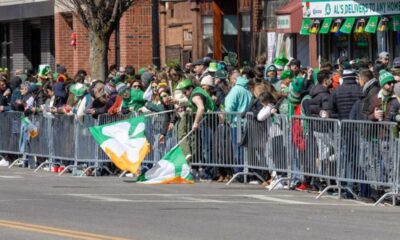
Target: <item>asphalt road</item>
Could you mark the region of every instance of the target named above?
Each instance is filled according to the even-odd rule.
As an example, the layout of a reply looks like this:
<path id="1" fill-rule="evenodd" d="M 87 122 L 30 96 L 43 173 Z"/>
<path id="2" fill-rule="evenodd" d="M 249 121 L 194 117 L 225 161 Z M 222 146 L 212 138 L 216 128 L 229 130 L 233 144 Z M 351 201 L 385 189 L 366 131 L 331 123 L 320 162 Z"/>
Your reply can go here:
<path id="1" fill-rule="evenodd" d="M 190 185 L 146 186 L 133 183 L 127 183 L 115 177 L 72 177 L 67 175 L 59 177 L 47 172 L 34 173 L 30 170 L 19 168 L 12 169 L 0 168 L 0 238 L 9 240 L 20 239 L 42 240 L 47 239 L 128 239 L 177 240 L 202 239 L 207 240 L 238 239 L 351 239 L 355 240 L 380 239 L 400 239 L 400 208 L 388 206 L 374 207 L 368 204 L 347 200 L 339 200 L 328 197 L 316 201 L 314 194 L 283 190 L 268 192 L 256 185 L 244 185 L 236 184 L 229 186 L 215 183 L 209 184 L 205 183 Z"/>

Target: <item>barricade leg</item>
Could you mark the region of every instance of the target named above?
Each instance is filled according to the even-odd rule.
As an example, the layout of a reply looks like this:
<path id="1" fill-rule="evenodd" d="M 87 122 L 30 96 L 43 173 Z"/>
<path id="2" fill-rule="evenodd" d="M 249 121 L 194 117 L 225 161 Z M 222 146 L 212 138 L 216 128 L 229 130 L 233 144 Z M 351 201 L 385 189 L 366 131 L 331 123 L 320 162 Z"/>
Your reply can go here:
<path id="1" fill-rule="evenodd" d="M 16 165 L 19 164 L 23 164 L 25 160 L 26 162 L 27 160 L 27 159 L 25 155 L 23 155 L 22 158 L 19 158 L 13 161 L 8 168 L 10 169 Z"/>
<path id="2" fill-rule="evenodd" d="M 237 177 L 242 176 L 254 176 L 258 178 L 259 180 L 264 181 L 264 180 L 258 173 L 254 172 L 239 172 L 235 174 L 234 174 L 232 178 L 226 183 L 227 186 L 231 184 Z"/>

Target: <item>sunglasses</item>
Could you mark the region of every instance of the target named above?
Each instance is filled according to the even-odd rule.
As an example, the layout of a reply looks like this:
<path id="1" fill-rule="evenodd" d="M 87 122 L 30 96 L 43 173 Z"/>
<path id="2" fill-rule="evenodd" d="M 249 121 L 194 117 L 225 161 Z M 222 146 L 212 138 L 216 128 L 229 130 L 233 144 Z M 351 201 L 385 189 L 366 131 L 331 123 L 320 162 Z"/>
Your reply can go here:
<path id="1" fill-rule="evenodd" d="M 139 89 L 140 87 L 140 85 L 133 85 L 132 88 Z"/>
<path id="2" fill-rule="evenodd" d="M 154 89 L 157 89 L 157 86 L 153 86 L 150 88 Z"/>

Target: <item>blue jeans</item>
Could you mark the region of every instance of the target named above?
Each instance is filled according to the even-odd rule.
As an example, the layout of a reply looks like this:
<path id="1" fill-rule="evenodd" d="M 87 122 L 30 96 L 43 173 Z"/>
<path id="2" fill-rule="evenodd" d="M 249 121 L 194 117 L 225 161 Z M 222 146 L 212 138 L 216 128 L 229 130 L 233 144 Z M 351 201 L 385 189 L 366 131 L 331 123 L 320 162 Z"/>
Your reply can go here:
<path id="1" fill-rule="evenodd" d="M 233 158 L 235 165 L 242 165 L 244 164 L 243 159 L 243 151 L 241 146 L 239 145 L 238 140 L 238 131 L 237 127 L 231 127 L 231 143 L 233 155 Z M 243 167 L 235 167 L 234 169 L 234 173 L 244 172 L 243 171 Z"/>

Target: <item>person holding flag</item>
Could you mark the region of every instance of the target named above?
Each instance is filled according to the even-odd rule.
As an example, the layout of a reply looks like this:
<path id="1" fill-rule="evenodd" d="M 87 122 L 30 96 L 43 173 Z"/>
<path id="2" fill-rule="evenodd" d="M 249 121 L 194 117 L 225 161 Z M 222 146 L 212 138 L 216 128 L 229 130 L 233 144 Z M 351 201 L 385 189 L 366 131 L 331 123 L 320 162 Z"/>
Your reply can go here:
<path id="1" fill-rule="evenodd" d="M 191 124 L 191 130 L 195 131 L 199 128 L 199 124 L 202 118 L 204 113 L 208 111 L 215 111 L 216 107 L 210 95 L 204 90 L 200 87 L 196 86 L 191 80 L 187 79 L 181 81 L 177 86 L 177 90 L 181 90 L 184 95 L 188 98 L 189 102 L 189 109 L 196 114 L 193 122 L 187 124 Z M 191 142 L 184 141 L 182 147 L 185 154 L 187 160 L 191 159 L 192 155 L 190 150 Z M 190 129 L 189 126 L 186 130 Z"/>

